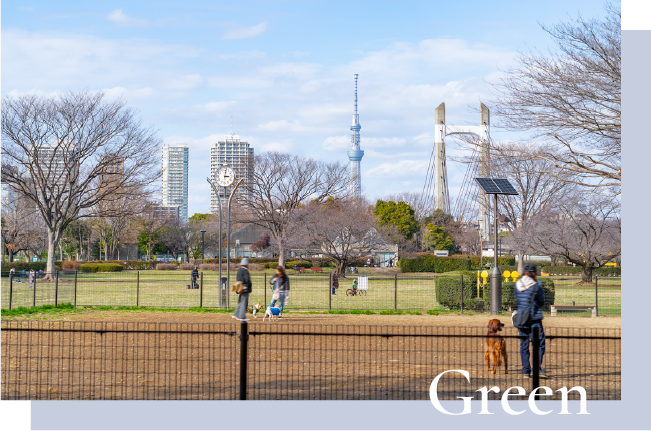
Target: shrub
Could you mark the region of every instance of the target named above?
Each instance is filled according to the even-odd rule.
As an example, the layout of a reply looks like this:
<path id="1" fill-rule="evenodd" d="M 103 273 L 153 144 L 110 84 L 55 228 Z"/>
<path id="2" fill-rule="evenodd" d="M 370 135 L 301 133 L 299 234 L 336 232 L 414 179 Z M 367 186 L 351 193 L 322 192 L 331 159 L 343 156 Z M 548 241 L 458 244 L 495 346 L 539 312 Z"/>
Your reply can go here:
<path id="1" fill-rule="evenodd" d="M 546 266 L 542 268 L 542 272 L 548 273 L 551 275 L 582 275 L 582 268 L 577 266 L 578 267 L 568 266 Z M 621 276 L 621 267 L 603 267 L 601 268 L 593 269 L 593 276 Z"/>
<path id="2" fill-rule="evenodd" d="M 21 270 L 29 271 L 33 270 L 38 271 L 42 269 L 45 270 L 47 269 L 47 262 L 6 262 L 4 268 L 2 268 L 2 273 L 6 272 L 8 273 L 11 268 L 15 268 L 16 272 L 23 271 Z M 62 270 L 61 261 L 55 261 L 55 270 Z"/>
<path id="3" fill-rule="evenodd" d="M 200 264 L 198 268 L 202 270 L 211 271 L 218 271 L 219 269 L 219 264 L 205 263 L 207 264 Z"/>
<path id="4" fill-rule="evenodd" d="M 174 263 L 158 263 L 156 266 L 156 270 L 175 270 L 177 269 L 177 265 Z"/>
<path id="5" fill-rule="evenodd" d="M 313 266 L 311 262 L 303 260 L 298 260 L 300 261 L 296 261 L 286 262 L 285 264 L 287 269 L 291 269 L 295 266 L 309 268 Z"/>
<path id="6" fill-rule="evenodd" d="M 113 263 L 88 263 L 80 265 L 80 271 L 89 273 L 106 272 L 118 272 L 123 270 L 122 265 Z"/>
<path id="7" fill-rule="evenodd" d="M 457 270 L 470 270 L 471 266 L 471 262 L 469 258 L 446 257 L 438 257 L 434 255 L 417 255 L 414 257 L 404 257 L 400 259 L 399 264 L 401 272 L 431 272 L 442 273 Z"/>
<path id="8" fill-rule="evenodd" d="M 476 269 L 480 268 L 480 257 L 477 255 L 455 255 L 449 257 L 454 258 L 465 258 L 470 259 L 471 263 L 471 268 Z M 501 269 L 502 266 L 511 266 L 515 265 L 515 257 L 509 256 L 498 256 L 498 265 Z M 492 263 L 494 258 L 485 256 L 483 259 L 483 264 Z"/>
<path id="9" fill-rule="evenodd" d="M 77 261 L 71 260 L 66 260 L 68 261 L 63 261 L 61 264 L 63 270 L 79 270 L 81 265 L 81 263 Z"/>
<path id="10" fill-rule="evenodd" d="M 515 282 L 502 282 L 502 309 L 507 310 L 515 310 L 517 307 L 514 291 Z M 548 312 L 550 311 L 550 306 L 554 304 L 555 296 L 555 287 L 554 283 L 551 279 L 543 278 L 536 279 L 539 281 L 543 288 L 545 299 L 545 303 L 542 310 Z M 485 305 L 488 310 L 490 307 L 490 283 L 484 286 L 484 295 Z"/>
<path id="11" fill-rule="evenodd" d="M 194 267 L 194 265 L 190 263 L 181 263 L 178 268 L 182 270 L 192 270 Z"/>
<path id="12" fill-rule="evenodd" d="M 264 270 L 264 266 L 261 264 L 256 263 L 252 263 L 250 264 L 249 265 L 249 270 L 252 271 L 260 271 Z"/>
<path id="13" fill-rule="evenodd" d="M 276 261 L 274 262 L 266 262 L 262 264 L 265 270 L 266 269 L 275 269 L 278 264 L 278 262 Z"/>

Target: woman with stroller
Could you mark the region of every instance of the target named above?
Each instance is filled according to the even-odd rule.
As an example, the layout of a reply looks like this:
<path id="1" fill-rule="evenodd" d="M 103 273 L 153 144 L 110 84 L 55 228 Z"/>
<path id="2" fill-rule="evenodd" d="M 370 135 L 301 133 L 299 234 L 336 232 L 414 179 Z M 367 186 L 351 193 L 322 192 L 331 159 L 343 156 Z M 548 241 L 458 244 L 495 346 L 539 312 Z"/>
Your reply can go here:
<path id="1" fill-rule="evenodd" d="M 278 298 L 277 300 L 272 297 L 269 307 L 274 307 L 277 301 L 278 301 L 280 312 L 279 316 L 282 317 L 282 314 L 285 303 L 286 297 L 288 297 L 288 292 L 290 288 L 289 279 L 282 266 L 279 265 L 276 269 L 275 275 L 271 278 L 270 282 L 273 288 L 273 295 L 278 294 Z"/>

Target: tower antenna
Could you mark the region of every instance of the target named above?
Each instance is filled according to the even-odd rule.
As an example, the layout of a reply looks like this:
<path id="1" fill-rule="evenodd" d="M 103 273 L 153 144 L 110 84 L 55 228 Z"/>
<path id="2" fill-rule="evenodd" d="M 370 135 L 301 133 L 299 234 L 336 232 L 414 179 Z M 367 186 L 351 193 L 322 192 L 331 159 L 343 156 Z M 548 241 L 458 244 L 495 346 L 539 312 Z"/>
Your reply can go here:
<path id="1" fill-rule="evenodd" d="M 357 88 L 358 74 L 354 74 L 355 86 L 354 107 L 354 111 L 351 129 L 352 133 L 351 142 L 351 147 L 348 152 L 348 156 L 350 161 L 350 194 L 354 197 L 359 197 L 361 194 L 361 172 L 360 165 L 364 152 L 360 148 L 360 134 L 361 126 L 359 123 L 359 119 L 357 103 Z"/>

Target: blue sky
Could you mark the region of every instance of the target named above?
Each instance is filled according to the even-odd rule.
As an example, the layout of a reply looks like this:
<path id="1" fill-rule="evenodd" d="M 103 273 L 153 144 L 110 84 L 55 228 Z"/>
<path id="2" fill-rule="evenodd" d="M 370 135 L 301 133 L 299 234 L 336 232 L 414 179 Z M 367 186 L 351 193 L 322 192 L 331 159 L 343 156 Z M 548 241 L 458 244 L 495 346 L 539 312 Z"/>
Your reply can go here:
<path id="1" fill-rule="evenodd" d="M 164 143 L 187 143 L 190 147 L 189 214 L 209 211 L 209 187 L 205 180 L 210 168 L 210 146 L 229 132 L 232 114 L 234 133 L 251 143 L 256 153 L 277 150 L 321 159 L 347 161 L 353 100 L 353 74 L 359 74 L 359 106 L 361 133 L 363 191 L 372 200 L 401 191 L 422 191 L 433 141 L 434 108 L 444 101 L 448 125 L 474 124 L 479 116 L 471 109 L 490 96 L 490 85 L 511 63 L 517 51 L 546 50 L 552 43 L 539 24 L 553 24 L 581 14 L 587 18 L 604 15 L 602 3 L 593 1 L 499 2 L 478 1 L 376 2 L 273 1 L 231 2 L 160 1 L 100 2 L 2 1 L 2 95 L 30 93 L 53 94 L 66 88 L 104 90 L 109 97 L 121 96 L 140 111 L 144 123 L 155 125 Z M 465 168 L 450 162 L 448 175 L 452 197 L 459 189 Z"/>

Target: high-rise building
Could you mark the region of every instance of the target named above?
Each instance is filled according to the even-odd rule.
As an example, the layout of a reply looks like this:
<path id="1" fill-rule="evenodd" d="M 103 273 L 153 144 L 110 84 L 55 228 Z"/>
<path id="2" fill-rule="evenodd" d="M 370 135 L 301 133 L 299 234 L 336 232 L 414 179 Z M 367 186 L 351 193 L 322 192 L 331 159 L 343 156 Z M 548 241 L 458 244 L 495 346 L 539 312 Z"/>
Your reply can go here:
<path id="1" fill-rule="evenodd" d="M 189 150 L 187 144 L 165 145 L 162 150 L 162 206 L 179 206 L 179 219 L 183 222 L 188 222 L 188 179 L 189 157 Z"/>
<path id="2" fill-rule="evenodd" d="M 360 134 L 361 126 L 359 123 L 359 116 L 357 112 L 357 86 L 358 74 L 354 74 L 355 86 L 354 112 L 353 116 L 351 129 L 352 133 L 351 140 L 351 147 L 347 153 L 350 161 L 350 192 L 351 196 L 358 197 L 361 195 L 361 161 L 365 153 L 360 148 Z"/>
<path id="3" fill-rule="evenodd" d="M 224 136 L 224 140 L 214 144 L 211 150 L 211 178 L 214 182 L 216 172 L 223 166 L 227 165 L 235 172 L 236 180 L 233 186 L 224 188 L 217 186 L 223 205 L 225 200 L 228 200 L 232 190 L 239 179 L 244 178 L 242 185 L 238 189 L 235 195 L 240 198 L 244 198 L 248 197 L 248 189 L 250 181 L 253 177 L 254 147 L 253 149 L 247 141 L 241 141 L 239 136 L 231 134 Z M 211 188 L 211 212 L 218 212 L 219 201 Z"/>
<path id="4" fill-rule="evenodd" d="M 79 162 L 75 157 L 75 146 L 70 140 L 62 141 L 53 140 L 48 144 L 42 144 L 34 145 L 35 150 L 30 157 L 40 168 L 50 186 L 58 186 L 62 188 L 68 188 L 67 181 L 73 177 L 68 174 L 72 171 L 79 170 Z"/>

